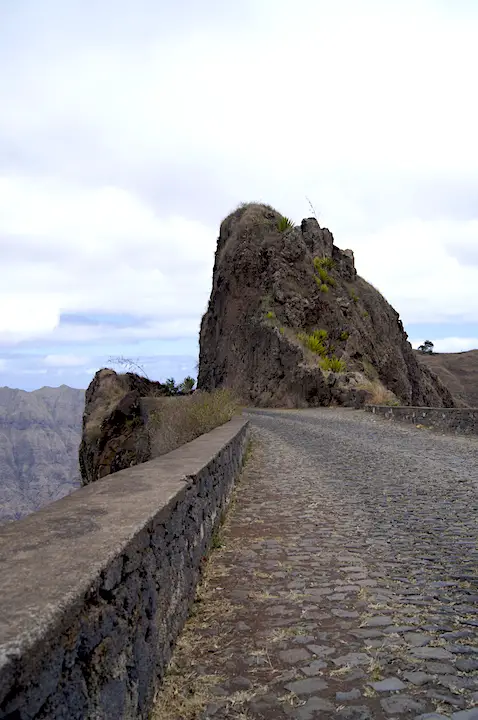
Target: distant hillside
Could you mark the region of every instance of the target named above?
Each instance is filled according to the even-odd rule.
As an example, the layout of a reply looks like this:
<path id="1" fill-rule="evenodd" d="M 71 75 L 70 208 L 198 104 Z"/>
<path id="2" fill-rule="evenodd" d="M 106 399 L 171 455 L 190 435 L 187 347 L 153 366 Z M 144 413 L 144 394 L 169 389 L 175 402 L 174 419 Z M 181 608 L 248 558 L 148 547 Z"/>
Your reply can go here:
<path id="1" fill-rule="evenodd" d="M 31 392 L 5 387 L 0 388 L 0 523 L 20 518 L 68 494 L 80 486 L 79 473 L 78 450 L 80 441 L 85 391 L 63 386 L 56 388 L 47 387 Z"/>
<path id="2" fill-rule="evenodd" d="M 457 353 L 439 353 L 431 355 L 425 354 L 415 351 L 417 359 L 438 375 L 441 380 L 449 389 L 454 397 L 469 407 L 478 407 L 478 349 Z"/>

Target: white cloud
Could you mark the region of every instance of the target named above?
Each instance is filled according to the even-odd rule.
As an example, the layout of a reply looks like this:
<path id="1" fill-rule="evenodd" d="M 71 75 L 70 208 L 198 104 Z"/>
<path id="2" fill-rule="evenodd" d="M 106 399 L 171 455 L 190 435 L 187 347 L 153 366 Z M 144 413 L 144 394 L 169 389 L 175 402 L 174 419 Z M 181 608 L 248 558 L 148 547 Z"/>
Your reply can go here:
<path id="1" fill-rule="evenodd" d="M 26 286 L 24 291 L 4 291 L 4 288 L 0 293 L 0 339 L 14 339 L 18 332 L 27 338 L 34 338 L 52 332 L 58 324 L 60 313 L 59 299 L 53 295 L 45 287 L 45 292 L 40 294 L 29 292 Z M 13 277 L 11 273 L 12 267 L 10 266 L 2 282 L 3 288 L 15 287 L 11 281 Z M 19 281 L 17 288 L 22 286 Z"/>
<path id="2" fill-rule="evenodd" d="M 384 227 L 374 233 L 351 236 L 358 272 L 380 289 L 401 314 L 405 322 L 446 322 L 458 317 L 465 322 L 478 322 L 478 296 L 474 289 L 478 286 L 478 266 L 462 265 L 454 255 L 454 247 L 461 243 L 471 242 L 473 238 L 478 238 L 478 220 L 466 222 L 457 222 L 441 220 L 425 222 L 413 218 L 388 227 Z"/>
<path id="3" fill-rule="evenodd" d="M 68 331 L 61 328 L 52 333 L 59 321 L 60 312 L 122 313 L 164 317 L 169 315 L 171 320 L 129 330 L 132 337 L 167 337 L 172 333 L 197 334 L 198 319 L 204 310 L 208 295 L 217 231 L 196 221 L 177 217 L 159 219 L 151 207 L 121 188 L 82 188 L 36 179 L 4 178 L 0 186 L 0 234 L 5 235 L 4 246 L 9 251 L 8 270 L 3 279 L 3 291 L 0 297 L 0 338 L 7 342 L 54 334 L 61 340 Z M 73 334 L 78 341 L 99 336 L 105 329 L 74 327 Z M 123 330 L 116 330 L 116 337 L 124 336 Z"/>
<path id="4" fill-rule="evenodd" d="M 83 366 L 89 362 L 89 358 L 85 357 L 68 354 L 49 354 L 43 360 L 44 364 L 50 367 L 60 368 L 67 367 L 69 368 Z"/>
<path id="5" fill-rule="evenodd" d="M 478 105 L 473 91 L 478 55 L 478 13 L 434 0 L 385 3 L 374 0 L 313 0 L 258 0 L 243 4 L 243 12 L 224 7 L 220 19 L 208 1 L 190 24 L 179 18 L 184 13 L 142 0 L 133 16 L 125 3 L 105 3 L 85 15 L 80 5 L 46 2 L 45 33 L 38 34 L 36 17 L 12 7 L 8 35 L 0 29 L 0 61 L 15 70 L 0 77 L 0 104 L 10 110 L 0 115 L 0 241 L 2 245 L 2 293 L 0 297 L 0 342 L 11 344 L 40 339 L 61 343 L 197 336 L 198 324 L 208 298 L 218 223 L 237 201 L 260 198 L 298 219 L 309 214 L 306 195 L 318 206 L 321 223 L 330 227 L 339 246 L 353 248 L 359 273 L 379 287 L 407 322 L 478 321 L 477 219 L 456 217 L 440 199 L 427 198 L 433 217 L 422 218 L 420 193 L 441 179 L 468 184 L 472 198 L 478 185 Z M 58 326 L 61 312 L 122 313 L 150 318 L 124 329 L 101 326 Z"/>

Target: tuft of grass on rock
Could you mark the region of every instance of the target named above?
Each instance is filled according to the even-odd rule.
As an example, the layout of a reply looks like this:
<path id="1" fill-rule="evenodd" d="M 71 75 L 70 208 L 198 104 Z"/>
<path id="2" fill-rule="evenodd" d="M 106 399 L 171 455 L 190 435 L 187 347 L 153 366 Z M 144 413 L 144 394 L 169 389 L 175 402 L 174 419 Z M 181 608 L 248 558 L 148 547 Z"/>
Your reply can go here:
<path id="1" fill-rule="evenodd" d="M 340 373 L 346 371 L 346 363 L 342 360 L 338 358 L 335 355 L 331 357 L 323 357 L 319 364 L 321 368 L 326 371 L 331 371 L 336 373 Z"/>
<path id="2" fill-rule="evenodd" d="M 349 337 L 349 332 L 347 331 L 342 331 L 339 337 L 340 340 L 342 341 L 346 341 Z"/>
<path id="3" fill-rule="evenodd" d="M 372 405 L 400 406 L 400 402 L 394 393 L 385 387 L 378 377 L 371 380 L 368 379 L 357 386 L 357 389 L 362 389 L 368 391 L 368 397 L 365 404 Z"/>
<path id="4" fill-rule="evenodd" d="M 294 224 L 292 220 L 289 218 L 285 216 L 281 216 L 277 223 L 277 228 L 279 232 L 286 232 L 286 231 L 294 228 Z"/>
<path id="5" fill-rule="evenodd" d="M 327 270 L 331 270 L 335 268 L 335 261 L 330 257 L 315 257 L 313 263 L 314 261 L 314 266 L 318 271 L 320 267 Z"/>
<path id="6" fill-rule="evenodd" d="M 327 349 L 324 344 L 327 337 L 327 331 L 323 330 L 315 330 L 310 334 L 303 332 L 299 333 L 297 337 L 310 351 L 321 356 L 325 356 L 327 352 Z"/>

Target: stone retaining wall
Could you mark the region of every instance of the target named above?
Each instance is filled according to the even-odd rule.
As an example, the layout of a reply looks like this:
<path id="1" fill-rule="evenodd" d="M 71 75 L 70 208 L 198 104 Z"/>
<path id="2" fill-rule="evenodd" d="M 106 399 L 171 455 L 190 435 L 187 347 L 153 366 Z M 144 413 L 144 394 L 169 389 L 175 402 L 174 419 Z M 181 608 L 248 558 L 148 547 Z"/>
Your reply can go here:
<path id="1" fill-rule="evenodd" d="M 168 454 L 100 479 L 22 520 L 0 528 L 0 720 L 107 720 L 146 719 L 153 704 L 155 690 L 169 661 L 174 644 L 185 622 L 200 574 L 200 567 L 243 462 L 247 439 L 247 422 L 239 417 Z"/>
<path id="2" fill-rule="evenodd" d="M 367 411 L 390 420 L 395 420 L 408 422 L 417 425 L 422 425 L 428 428 L 445 432 L 453 432 L 459 434 L 478 435 L 478 409 L 474 408 L 469 409 L 457 408 L 441 408 L 409 407 L 405 406 L 395 407 L 371 405 L 364 408 Z"/>

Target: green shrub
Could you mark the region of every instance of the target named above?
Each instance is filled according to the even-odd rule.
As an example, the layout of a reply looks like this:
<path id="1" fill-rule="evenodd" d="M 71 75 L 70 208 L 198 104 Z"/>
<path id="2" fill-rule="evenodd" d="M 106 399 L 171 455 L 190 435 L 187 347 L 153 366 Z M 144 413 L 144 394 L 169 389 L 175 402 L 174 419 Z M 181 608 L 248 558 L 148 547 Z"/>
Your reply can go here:
<path id="1" fill-rule="evenodd" d="M 369 313 L 366 311 L 364 311 L 363 314 L 363 318 L 367 318 L 369 317 Z"/>
<path id="2" fill-rule="evenodd" d="M 326 293 L 329 291 L 328 285 L 325 284 L 325 283 L 318 286 L 320 287 L 320 291 Z"/>
<path id="3" fill-rule="evenodd" d="M 284 327 L 280 327 L 279 330 L 280 334 L 283 335 L 285 331 Z"/>
<path id="4" fill-rule="evenodd" d="M 309 350 L 321 356 L 326 356 L 327 350 L 323 342 L 325 337 L 319 334 L 327 331 L 315 331 L 311 334 L 304 332 L 299 333 L 297 337 Z"/>
<path id="5" fill-rule="evenodd" d="M 317 279 L 321 281 L 321 283 L 330 285 L 331 286 L 335 286 L 335 282 L 334 278 L 331 277 L 324 268 L 321 268 L 317 269 Z"/>
<path id="6" fill-rule="evenodd" d="M 292 220 L 286 216 L 282 216 L 278 221 L 277 224 L 277 228 L 279 232 L 284 232 L 290 229 L 294 229 L 294 224 Z"/>
<path id="7" fill-rule="evenodd" d="M 327 330 L 323 329 L 318 329 L 320 330 L 313 330 L 312 335 L 321 341 L 323 341 L 327 339 L 328 338 L 328 334 Z"/>
<path id="8" fill-rule="evenodd" d="M 320 258 L 315 256 L 314 261 L 314 266 L 318 271 L 320 267 L 321 268 L 331 270 L 335 268 L 335 262 L 332 258 L 328 257 L 324 257 Z"/>
<path id="9" fill-rule="evenodd" d="M 347 331 L 342 331 L 342 332 L 339 339 L 342 341 L 346 341 L 349 337 L 349 332 Z"/>
<path id="10" fill-rule="evenodd" d="M 323 370 L 330 371 L 338 373 L 344 372 L 346 368 L 346 363 L 340 359 L 335 356 L 330 357 L 325 357 L 319 362 L 320 366 Z"/>
<path id="11" fill-rule="evenodd" d="M 353 290 L 350 293 L 351 300 L 355 303 L 357 303 L 359 299 L 359 298 Z"/>
<path id="12" fill-rule="evenodd" d="M 314 257 L 314 267 L 317 273 L 315 277 L 317 283 L 321 291 L 326 292 L 328 291 L 323 289 L 324 285 L 333 287 L 335 284 L 335 279 L 328 274 L 327 269 L 333 269 L 335 265 L 334 261 L 330 258 L 324 258 Z"/>
<path id="13" fill-rule="evenodd" d="M 276 316 L 275 315 L 274 311 L 271 310 L 266 313 L 266 318 L 269 319 L 275 319 Z"/>

